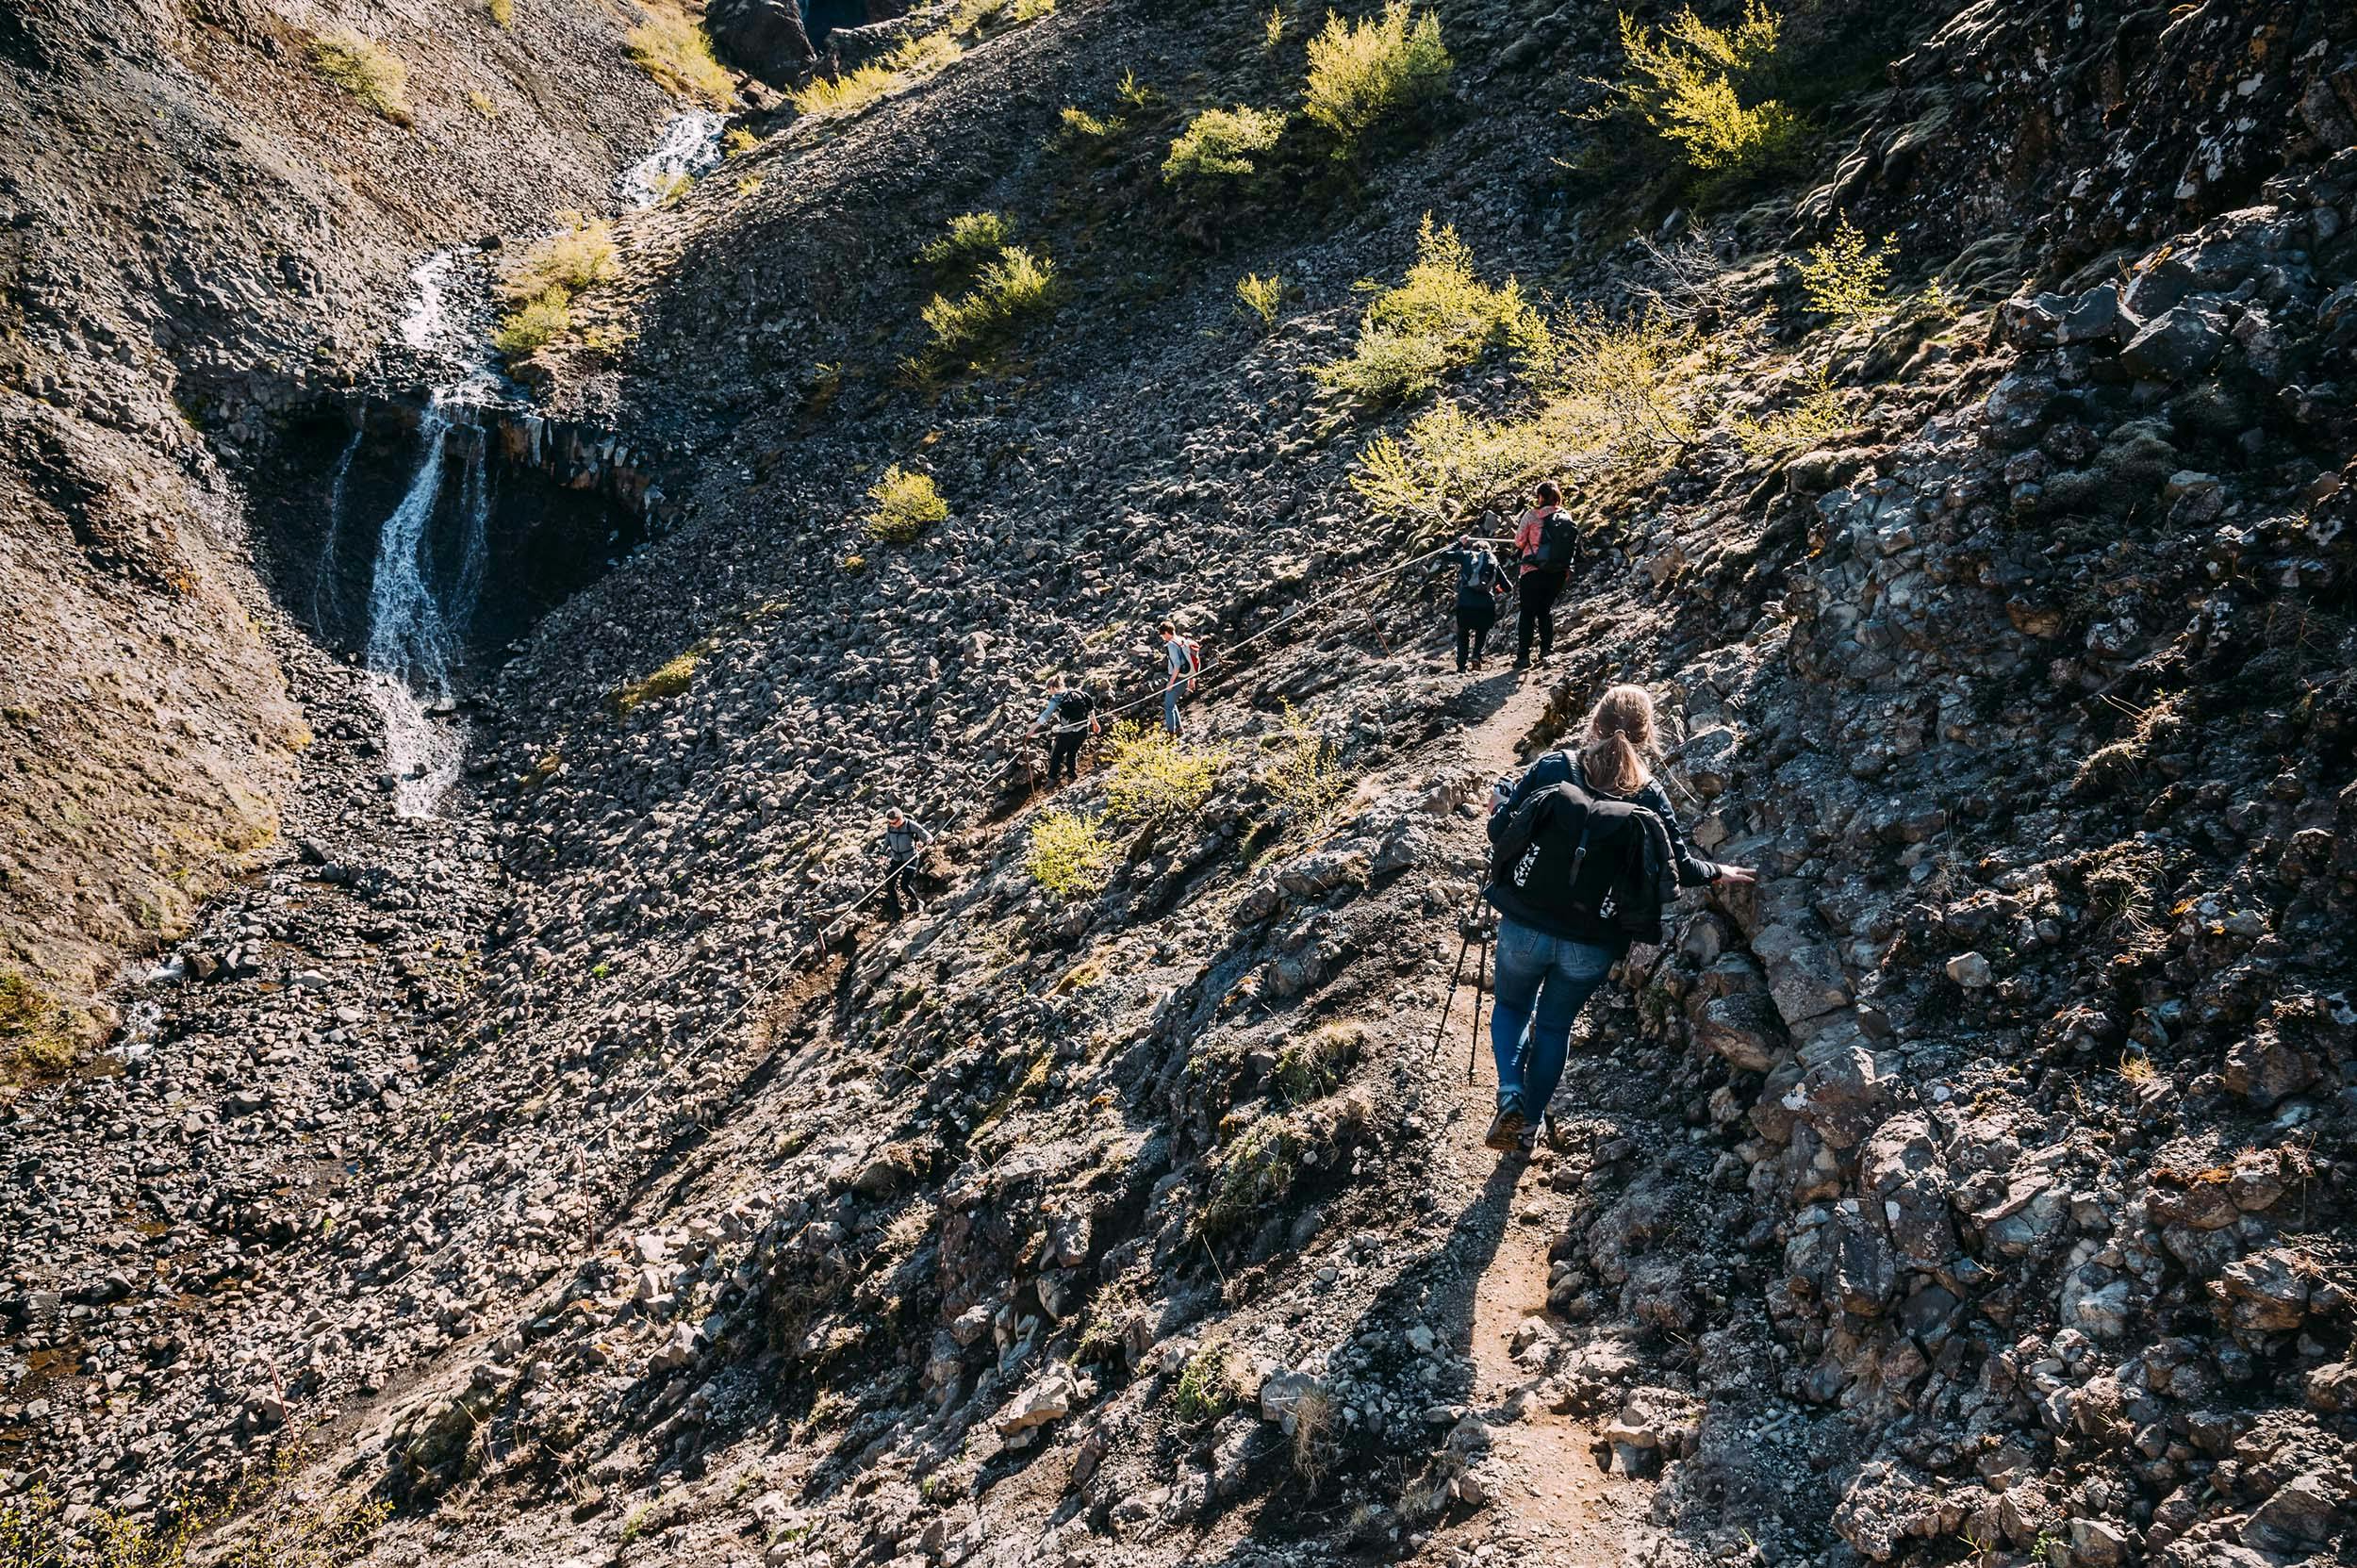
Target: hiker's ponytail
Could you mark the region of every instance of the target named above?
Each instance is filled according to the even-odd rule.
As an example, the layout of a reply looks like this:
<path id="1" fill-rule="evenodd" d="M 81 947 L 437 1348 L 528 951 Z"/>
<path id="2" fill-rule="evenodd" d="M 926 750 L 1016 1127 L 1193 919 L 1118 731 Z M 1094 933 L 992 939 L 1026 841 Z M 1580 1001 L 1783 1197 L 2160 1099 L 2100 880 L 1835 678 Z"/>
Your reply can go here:
<path id="1" fill-rule="evenodd" d="M 1589 717 L 1581 741 L 1580 759 L 1584 775 L 1591 786 L 1621 797 L 1632 796 L 1652 780 L 1652 762 L 1657 758 L 1654 701 L 1642 687 L 1624 684 L 1607 689 Z"/>

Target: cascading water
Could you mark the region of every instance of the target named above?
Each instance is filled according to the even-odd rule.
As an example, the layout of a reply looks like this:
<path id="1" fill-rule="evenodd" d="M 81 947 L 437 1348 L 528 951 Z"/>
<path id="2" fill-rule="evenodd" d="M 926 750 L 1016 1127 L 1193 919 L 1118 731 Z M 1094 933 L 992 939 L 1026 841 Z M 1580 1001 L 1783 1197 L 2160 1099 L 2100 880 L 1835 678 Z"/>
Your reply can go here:
<path id="1" fill-rule="evenodd" d="M 463 264 L 460 253 L 445 252 L 427 258 L 411 273 L 415 293 L 400 329 L 405 346 L 440 363 L 444 371 L 419 421 L 420 458 L 402 498 L 380 526 L 371 582 L 365 654 L 372 701 L 381 717 L 397 810 L 404 816 L 432 815 L 455 782 L 465 751 L 466 732 L 456 718 L 453 679 L 465 629 L 479 600 L 487 559 L 490 487 L 483 440 L 460 424 L 459 410 L 497 399 L 505 384 L 491 367 L 478 326 L 456 318 L 449 304 Z M 466 447 L 464 478 L 459 486 L 453 559 L 436 571 L 435 526 L 454 434 Z"/>
<path id="2" fill-rule="evenodd" d="M 687 109 L 674 116 L 666 125 L 651 154 L 622 173 L 616 185 L 617 195 L 635 207 L 653 206 L 678 188 L 679 182 L 700 176 L 720 162 L 724 119 L 707 109 Z"/>
<path id="3" fill-rule="evenodd" d="M 426 257 L 411 273 L 413 292 L 399 331 L 404 347 L 437 369 L 436 384 L 419 421 L 419 459 L 401 499 L 381 523 L 371 580 L 365 657 L 399 812 L 409 817 L 433 815 L 457 779 L 468 736 L 456 716 L 453 679 L 485 584 L 493 498 L 485 441 L 464 418 L 464 410 L 503 401 L 514 388 L 494 366 L 487 343 L 487 311 L 454 307 L 453 301 L 482 302 L 480 265 L 468 252 L 448 251 Z M 634 206 L 650 207 L 720 160 L 724 119 L 709 110 L 684 110 L 667 124 L 652 151 L 618 180 L 618 194 Z M 357 434 L 338 463 L 331 487 L 326 551 L 314 590 L 314 618 L 325 607 L 318 584 L 329 584 L 345 478 L 359 442 Z M 452 527 L 437 528 L 454 440 L 464 453 Z"/>
<path id="4" fill-rule="evenodd" d="M 335 569 L 346 488 L 353 462 L 359 450 L 365 431 L 354 428 L 331 472 L 326 511 L 326 528 L 312 585 L 311 601 L 311 624 L 316 631 L 324 632 L 339 607 L 336 588 Z"/>

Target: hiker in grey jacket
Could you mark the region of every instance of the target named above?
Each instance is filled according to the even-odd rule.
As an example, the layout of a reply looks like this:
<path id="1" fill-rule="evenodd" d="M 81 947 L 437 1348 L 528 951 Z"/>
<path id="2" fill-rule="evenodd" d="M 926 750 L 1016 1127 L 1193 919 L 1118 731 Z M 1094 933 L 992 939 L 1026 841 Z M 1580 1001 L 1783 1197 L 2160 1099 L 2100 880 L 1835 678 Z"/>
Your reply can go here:
<path id="1" fill-rule="evenodd" d="M 882 836 L 889 869 L 882 887 L 886 916 L 897 919 L 902 916 L 901 896 L 904 883 L 910 883 L 908 900 L 914 911 L 921 914 L 923 905 L 915 898 L 913 883 L 915 865 L 921 847 L 932 841 L 933 834 L 906 815 L 897 806 L 887 811 Z"/>

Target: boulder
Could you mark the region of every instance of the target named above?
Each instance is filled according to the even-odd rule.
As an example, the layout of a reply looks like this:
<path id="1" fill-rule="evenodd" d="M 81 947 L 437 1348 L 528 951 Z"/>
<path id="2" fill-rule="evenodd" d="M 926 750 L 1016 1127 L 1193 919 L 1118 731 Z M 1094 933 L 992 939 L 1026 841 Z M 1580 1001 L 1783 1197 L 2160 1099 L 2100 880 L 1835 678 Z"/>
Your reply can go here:
<path id="1" fill-rule="evenodd" d="M 2217 310 L 2188 302 L 2170 307 L 2146 324 L 2121 350 L 2121 362 L 2133 372 L 2145 379 L 2174 383 L 2197 375 L 2217 361 L 2229 340 L 2226 323 Z"/>
<path id="2" fill-rule="evenodd" d="M 705 11 L 705 28 L 718 51 L 739 68 L 772 87 L 783 89 L 800 85 L 809 76 L 817 58 L 804 28 L 799 6 L 793 0 L 711 0 Z"/>

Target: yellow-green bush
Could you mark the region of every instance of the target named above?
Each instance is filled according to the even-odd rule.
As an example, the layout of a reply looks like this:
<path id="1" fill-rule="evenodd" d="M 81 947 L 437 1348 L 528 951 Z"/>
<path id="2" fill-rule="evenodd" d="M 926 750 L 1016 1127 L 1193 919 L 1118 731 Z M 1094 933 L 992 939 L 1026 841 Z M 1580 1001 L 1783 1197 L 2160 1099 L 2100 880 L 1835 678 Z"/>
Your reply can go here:
<path id="1" fill-rule="evenodd" d="M 494 346 L 510 358 L 526 358 L 565 334 L 570 326 L 570 305 L 576 298 L 618 274 L 618 254 L 609 223 L 574 212 L 560 213 L 561 230 L 532 246 L 509 268 L 499 288 L 505 308 L 493 338 Z"/>
<path id="2" fill-rule="evenodd" d="M 1575 312 L 1551 323 L 1533 311 L 1516 333 L 1525 373 L 1542 400 L 1539 420 L 1543 436 L 1560 449 L 1611 464 L 1641 463 L 1696 441 L 1714 421 L 1706 378 L 1744 337 L 1739 331 L 1704 339 L 1691 326 L 1650 305 L 1634 316 L 1616 320 L 1594 310 Z"/>
<path id="3" fill-rule="evenodd" d="M 1069 900 L 1101 891 L 1110 881 L 1117 858 L 1116 847 L 1095 819 L 1075 813 L 1059 811 L 1043 814 L 1032 825 L 1025 864 L 1028 871 L 1045 891 L 1060 900 Z"/>
<path id="4" fill-rule="evenodd" d="M 1165 183 L 1179 184 L 1250 175 L 1256 170 L 1254 159 L 1271 151 L 1282 137 L 1288 118 L 1284 113 L 1239 105 L 1233 109 L 1210 108 L 1197 114 L 1173 141 L 1162 166 L 1161 176 Z"/>
<path id="5" fill-rule="evenodd" d="M 1846 326 L 1882 315 L 1892 306 L 1888 281 L 1895 242 L 1894 234 L 1872 245 L 1844 213 L 1826 242 L 1812 247 L 1798 268 L 1809 306 Z"/>
<path id="6" fill-rule="evenodd" d="M 1315 821 L 1323 818 L 1352 793 L 1353 780 L 1340 765 L 1340 748 L 1332 739 L 1299 717 L 1288 702 L 1284 707 L 1282 727 L 1275 734 L 1262 737 L 1262 745 L 1276 753 L 1261 777 L 1271 798 L 1303 820 Z"/>
<path id="7" fill-rule="evenodd" d="M 1242 1230 L 1262 1207 L 1280 1198 L 1290 1190 L 1298 1170 L 1305 1144 L 1299 1134 L 1282 1121 L 1262 1121 L 1242 1134 L 1214 1166 L 1209 1195 L 1196 1213 L 1196 1231 L 1210 1241 L 1217 1241 Z"/>
<path id="8" fill-rule="evenodd" d="M 687 689 L 701 662 L 703 651 L 701 646 L 683 652 L 638 681 L 623 683 L 609 698 L 609 705 L 618 716 L 626 716 L 646 701 L 676 696 Z"/>
<path id="9" fill-rule="evenodd" d="M 938 294 L 923 308 L 922 317 L 932 335 L 931 343 L 907 368 L 922 376 L 973 361 L 987 348 L 1012 332 L 1024 319 L 1051 309 L 1059 289 L 1052 262 L 1020 246 L 1008 246 L 978 274 L 973 289 L 956 300 Z"/>
<path id="10" fill-rule="evenodd" d="M 1317 369 L 1316 375 L 1325 385 L 1348 391 L 1362 403 L 1377 406 L 1408 401 L 1432 388 L 1444 374 L 1477 358 L 1492 343 L 1519 333 L 1531 312 L 1512 277 L 1496 289 L 1481 283 L 1474 270 L 1472 254 L 1451 225 L 1436 228 L 1428 212 L 1420 230 L 1418 258 L 1398 287 L 1379 290 L 1364 315 L 1352 356 Z"/>
<path id="11" fill-rule="evenodd" d="M 760 146 L 760 139 L 745 126 L 735 126 L 729 129 L 723 139 L 723 149 L 725 157 L 735 157 L 752 152 Z"/>
<path id="12" fill-rule="evenodd" d="M 1263 52 L 1274 51 L 1281 42 L 1286 29 L 1287 20 L 1280 6 L 1273 6 L 1263 18 L 1262 36 Z"/>
<path id="13" fill-rule="evenodd" d="M 513 25 L 513 0 L 487 0 L 486 8 L 490 20 L 497 25 L 503 29 Z"/>
<path id="14" fill-rule="evenodd" d="M 1007 214 L 993 211 L 961 213 L 949 220 L 946 233 L 919 250 L 917 260 L 937 268 L 975 265 L 1002 252 L 1013 238 L 1014 223 Z"/>
<path id="15" fill-rule="evenodd" d="M 948 29 L 905 41 L 881 61 L 870 62 L 836 77 L 820 76 L 787 94 L 799 111 L 812 115 L 844 115 L 862 109 L 898 89 L 936 73 L 960 58 L 963 52 Z"/>
<path id="16" fill-rule="evenodd" d="M 1195 811 L 1208 797 L 1228 757 L 1218 749 L 1197 749 L 1160 729 L 1126 720 L 1115 726 L 1110 738 L 1105 787 L 1108 814 L 1120 821 L 1142 821 Z"/>
<path id="17" fill-rule="evenodd" d="M 880 542 L 907 545 L 918 537 L 924 529 L 946 520 L 949 511 L 931 476 L 922 472 L 912 472 L 894 463 L 866 493 L 873 503 L 864 522 L 867 536 Z"/>
<path id="18" fill-rule="evenodd" d="M 1408 0 L 1392 0 L 1380 16 L 1354 23 L 1330 13 L 1324 30 L 1309 43 L 1304 114 L 1334 138 L 1338 155 L 1347 155 L 1384 122 L 1402 116 L 1443 92 L 1454 63 L 1442 41 L 1438 16 L 1430 9 L 1417 17 Z"/>
<path id="19" fill-rule="evenodd" d="M 1076 106 L 1066 106 L 1061 112 L 1061 122 L 1065 137 L 1078 140 L 1099 139 L 1111 135 L 1114 127 L 1105 120 Z"/>
<path id="20" fill-rule="evenodd" d="M 1739 446 L 1751 456 L 1772 458 L 1820 446 L 1852 427 L 1852 394 L 1831 384 L 1828 371 L 1821 366 L 1809 390 L 1797 402 L 1764 418 L 1739 417 L 1730 422 Z"/>
<path id="21" fill-rule="evenodd" d="M 1483 420 L 1444 400 L 1409 422 L 1400 436 L 1380 435 L 1365 448 L 1350 483 L 1378 513 L 1419 525 L 1419 548 L 1485 504 L 1525 487 L 1527 481 L 1555 465 L 1555 452 L 1536 421 L 1527 419 Z"/>
<path id="22" fill-rule="evenodd" d="M 625 39 L 631 58 L 660 88 L 675 96 L 699 98 L 724 108 L 737 102 L 733 78 L 716 59 L 708 35 L 701 25 L 677 15 L 652 11 L 645 22 L 631 29 Z"/>
<path id="23" fill-rule="evenodd" d="M 338 29 L 316 36 L 310 45 L 311 60 L 319 73 L 369 108 L 392 123 L 405 126 L 413 124 L 413 116 L 404 97 L 408 72 L 403 62 L 381 45 L 349 29 Z"/>
<path id="24" fill-rule="evenodd" d="M 570 325 L 569 294 L 552 288 L 528 299 L 510 302 L 491 338 L 494 348 L 510 359 L 526 359 L 565 335 Z"/>
<path id="25" fill-rule="evenodd" d="M 73 1065 L 76 1052 L 63 1012 L 45 992 L 15 971 L 0 972 L 0 1078 L 12 1073 L 53 1075 L 63 1072 Z"/>
<path id="26" fill-rule="evenodd" d="M 1260 319 L 1264 329 L 1273 331 L 1277 322 L 1278 311 L 1283 296 L 1282 278 L 1276 274 L 1264 277 L 1248 272 L 1236 285 L 1236 291 L 1241 302 Z"/>
<path id="27" fill-rule="evenodd" d="M 1704 22 L 1689 7 L 1657 35 L 1624 13 L 1620 18 L 1621 41 L 1631 74 L 1609 86 L 1613 102 L 1679 148 L 1689 166 L 1722 176 L 1739 175 L 1776 162 L 1795 148 L 1801 126 L 1788 107 L 1775 99 L 1758 97 L 1758 87 L 1771 69 L 1780 39 L 1781 19 L 1759 0 L 1746 0 L 1744 17 L 1732 27 L 1720 28 Z"/>

